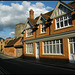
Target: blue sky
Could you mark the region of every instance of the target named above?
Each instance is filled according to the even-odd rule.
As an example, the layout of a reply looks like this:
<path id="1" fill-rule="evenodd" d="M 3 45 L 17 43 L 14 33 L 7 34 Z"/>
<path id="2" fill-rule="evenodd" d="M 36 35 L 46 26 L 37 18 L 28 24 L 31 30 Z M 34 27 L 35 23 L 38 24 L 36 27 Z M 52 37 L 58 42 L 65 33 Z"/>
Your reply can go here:
<path id="1" fill-rule="evenodd" d="M 34 16 L 36 17 L 40 15 L 40 13 L 45 13 L 54 9 L 58 1 L 0 1 L 0 17 L 1 15 L 0 20 L 0 37 L 3 37 L 4 39 L 8 37 L 12 37 L 13 39 L 15 30 L 15 25 L 19 23 L 25 23 L 26 20 L 29 16 L 29 10 L 32 9 L 34 10 L 34 14 L 36 14 Z M 66 3 L 72 2 L 70 1 L 63 1 Z"/>

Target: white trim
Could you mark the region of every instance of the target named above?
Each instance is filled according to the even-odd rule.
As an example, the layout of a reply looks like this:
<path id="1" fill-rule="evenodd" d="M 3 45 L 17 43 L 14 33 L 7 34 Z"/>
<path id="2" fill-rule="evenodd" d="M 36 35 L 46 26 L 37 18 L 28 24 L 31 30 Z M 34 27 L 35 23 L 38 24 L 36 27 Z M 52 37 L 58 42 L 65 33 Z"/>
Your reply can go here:
<path id="1" fill-rule="evenodd" d="M 41 34 L 46 33 L 46 32 L 47 31 L 42 32 L 42 29 L 43 31 L 45 26 L 44 22 L 42 25 L 41 23 Z M 46 27 L 45 29 L 46 31 Z"/>
<path id="2" fill-rule="evenodd" d="M 44 19 L 44 21 L 48 21 L 40 14 L 40 16 L 36 24 L 41 24 L 39 22 L 42 17 Z"/>
<path id="3" fill-rule="evenodd" d="M 63 5 L 63 6 L 71 11 L 74 11 L 74 9 L 66 4 L 63 3 L 59 1 L 58 2 L 55 8 L 54 9 L 54 10 L 50 18 L 52 19 L 58 16 L 54 16 L 55 13 L 60 4 Z M 62 14 L 63 16 L 63 13 Z"/>
<path id="4" fill-rule="evenodd" d="M 70 39 L 71 39 L 75 40 L 75 38 L 69 38 L 68 41 L 69 39 L 69 62 L 71 63 L 75 63 L 75 53 L 74 50 L 75 52 L 74 47 L 75 41 L 70 42 Z M 70 51 L 70 44 L 72 44 L 73 52 L 72 54 Z"/>
<path id="5" fill-rule="evenodd" d="M 64 27 L 56 29 L 55 30 L 55 31 L 67 28 L 72 27 L 75 25 L 71 25 L 69 26 Z M 56 24 L 56 26 L 57 26 L 57 25 Z"/>
<path id="6" fill-rule="evenodd" d="M 40 44 L 39 43 L 38 41 L 36 44 L 36 59 L 40 59 L 40 46 L 38 50 L 37 49 L 37 44 Z M 39 53 L 39 57 L 37 57 L 37 50 Z M 40 45 L 38 45 L 38 46 L 39 46 Z"/>
<path id="7" fill-rule="evenodd" d="M 26 54 L 33 54 L 33 43 L 28 43 L 28 44 L 26 44 Z M 31 45 L 32 44 L 32 48 L 31 49 L 32 49 L 32 53 L 27 53 L 27 48 L 28 48 L 27 45 L 30 44 Z M 30 47 L 31 47 L 31 46 Z"/>
<path id="8" fill-rule="evenodd" d="M 29 35 L 31 36 L 25 36 L 28 37 L 32 37 L 34 35 Z"/>
<path id="9" fill-rule="evenodd" d="M 52 55 L 59 56 L 64 56 L 64 54 L 41 54 L 44 55 L 50 55 L 48 56 Z"/>
<path id="10" fill-rule="evenodd" d="M 67 14 L 69 15 L 60 16 L 62 17 L 56 18 L 56 31 L 58 29 L 60 29 L 71 26 L 73 25 L 70 25 L 68 20 L 71 20 L 69 19 L 73 20 L 72 19 L 71 14 Z M 65 25 L 64 24 L 65 21 L 67 21 L 67 26 Z M 63 22 L 63 28 L 60 23 Z M 59 28 L 57 28 L 57 24 L 59 24 Z M 67 17 L 67 19 L 63 19 L 66 17 Z M 57 18 L 59 20 L 58 22 L 57 20 Z M 59 19 L 63 18 L 62 19 L 62 20 Z M 70 19 L 69 17 L 70 15 Z"/>
<path id="11" fill-rule="evenodd" d="M 50 40 L 50 41 L 45 41 L 43 42 L 43 54 L 49 54 L 49 55 L 52 55 L 53 54 L 54 55 L 55 54 L 55 55 L 59 55 L 62 54 L 61 50 L 62 50 L 62 47 L 61 46 L 62 43 L 60 42 L 60 39 L 59 40 L 57 40 L 58 41 L 58 43 L 56 43 L 56 40 L 53 40 L 52 41 Z M 57 49 L 58 48 L 57 45 L 59 45 L 59 51 L 57 52 Z M 52 50 L 50 50 L 50 46 L 52 46 Z M 47 53 L 47 51 L 48 49 L 47 48 L 49 48 L 49 51 L 48 51 L 49 53 Z M 55 46 L 55 52 L 54 49 L 53 49 L 54 47 L 53 46 Z M 45 50 L 44 50 L 44 47 L 45 47 Z M 44 52 L 44 51 L 46 51 Z M 54 43 L 53 43 L 54 42 Z M 62 46 L 63 46 L 63 45 Z M 50 52 L 51 51 L 51 52 Z"/>

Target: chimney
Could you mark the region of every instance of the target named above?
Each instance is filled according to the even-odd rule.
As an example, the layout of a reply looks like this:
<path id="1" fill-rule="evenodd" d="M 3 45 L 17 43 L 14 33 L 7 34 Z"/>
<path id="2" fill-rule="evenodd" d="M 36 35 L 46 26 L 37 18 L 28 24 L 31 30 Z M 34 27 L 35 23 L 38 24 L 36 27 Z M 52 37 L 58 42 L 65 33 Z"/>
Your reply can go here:
<path id="1" fill-rule="evenodd" d="M 30 18 L 33 19 L 34 19 L 34 11 L 31 9 L 29 12 Z"/>

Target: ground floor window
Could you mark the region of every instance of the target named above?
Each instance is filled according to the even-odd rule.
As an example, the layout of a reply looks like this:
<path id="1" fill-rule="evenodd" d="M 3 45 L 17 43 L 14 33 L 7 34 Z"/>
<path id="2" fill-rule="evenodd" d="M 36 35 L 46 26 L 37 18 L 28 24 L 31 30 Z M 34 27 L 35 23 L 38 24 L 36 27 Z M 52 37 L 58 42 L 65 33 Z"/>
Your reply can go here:
<path id="1" fill-rule="evenodd" d="M 26 53 L 29 54 L 33 54 L 33 43 L 30 43 L 26 45 Z"/>
<path id="2" fill-rule="evenodd" d="M 46 54 L 63 54 L 63 48 L 62 39 L 58 40 L 45 41 L 43 43 L 43 53 Z"/>
<path id="3" fill-rule="evenodd" d="M 70 48 L 70 53 L 73 54 L 75 53 L 75 37 L 73 38 L 69 38 L 69 42 Z"/>

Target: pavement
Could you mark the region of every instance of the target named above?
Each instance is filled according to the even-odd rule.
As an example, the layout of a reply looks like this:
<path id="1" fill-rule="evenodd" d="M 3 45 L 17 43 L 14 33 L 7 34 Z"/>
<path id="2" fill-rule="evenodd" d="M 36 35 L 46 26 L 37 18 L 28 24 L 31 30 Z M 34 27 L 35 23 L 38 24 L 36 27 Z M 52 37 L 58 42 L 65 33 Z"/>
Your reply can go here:
<path id="1" fill-rule="evenodd" d="M 14 59 L 14 60 L 19 60 L 19 61 L 27 61 L 32 63 L 36 63 L 36 64 L 43 64 L 43 65 L 47 65 L 47 66 L 61 67 L 61 68 L 72 69 L 72 70 L 75 70 L 75 63 L 50 63 L 50 62 L 43 62 L 43 61 L 38 61 L 38 60 L 29 60 L 30 59 L 16 58 L 17 57 L 9 56 L 9 55 L 6 55 L 1 53 L 0 54 L 2 54 L 2 56 L 4 56 L 4 58 L 1 59 Z M 6 58 L 5 58 L 6 57 Z"/>
<path id="2" fill-rule="evenodd" d="M 5 74 L 1 71 L 0 69 L 0 74 Z"/>

